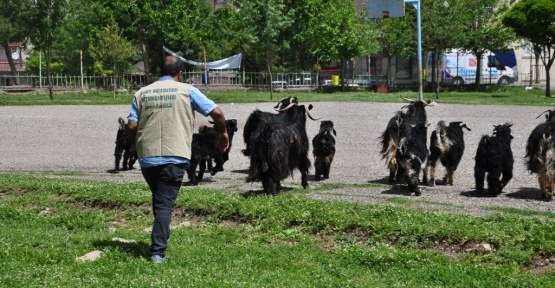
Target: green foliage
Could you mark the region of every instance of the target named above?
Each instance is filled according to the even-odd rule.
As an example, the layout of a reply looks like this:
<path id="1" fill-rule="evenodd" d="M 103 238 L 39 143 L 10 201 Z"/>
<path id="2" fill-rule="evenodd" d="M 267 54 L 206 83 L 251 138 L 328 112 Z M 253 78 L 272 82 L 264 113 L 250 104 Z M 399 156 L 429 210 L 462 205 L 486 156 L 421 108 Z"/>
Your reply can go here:
<path id="1" fill-rule="evenodd" d="M 92 56 L 97 62 L 101 62 L 104 66 L 113 67 L 115 68 L 120 63 L 128 61 L 131 56 L 133 56 L 134 48 L 129 41 L 128 41 L 123 37 L 122 32 L 113 18 L 112 17 L 110 24 L 95 34 L 98 42 L 97 44 L 90 43 L 90 52 Z"/>
<path id="2" fill-rule="evenodd" d="M 104 68 L 101 62 L 97 61 L 95 61 L 94 66 L 94 75 L 103 76 L 113 75 L 113 70 L 108 69 L 104 69 Z"/>

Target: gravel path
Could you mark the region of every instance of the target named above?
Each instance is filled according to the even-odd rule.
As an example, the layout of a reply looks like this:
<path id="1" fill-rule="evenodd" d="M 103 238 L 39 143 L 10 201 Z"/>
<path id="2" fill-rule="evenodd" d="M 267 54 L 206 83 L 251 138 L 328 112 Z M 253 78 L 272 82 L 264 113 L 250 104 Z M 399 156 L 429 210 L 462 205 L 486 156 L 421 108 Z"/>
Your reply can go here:
<path id="1" fill-rule="evenodd" d="M 536 176 L 528 173 L 524 165 L 525 144 L 530 131 L 544 119 L 534 119 L 547 108 L 540 107 L 451 105 L 439 103 L 436 107 L 427 108 L 430 135 L 439 120 L 449 121 L 465 121 L 472 132 L 465 131 L 466 150 L 455 177 L 455 185 L 450 187 L 441 185 L 422 188 L 422 196 L 416 197 L 409 193 L 405 185 L 397 185 L 390 189 L 349 186 L 328 191 L 313 191 L 310 195 L 316 198 L 372 203 L 385 201 L 384 197 L 398 196 L 423 201 L 414 205 L 476 215 L 489 214 L 488 206 L 512 207 L 520 209 L 543 211 L 553 211 L 555 204 L 541 199 Z M 130 107 L 126 105 L 106 106 L 52 106 L 0 107 L 0 173 L 73 171 L 85 173 L 81 178 L 119 182 L 144 182 L 138 169 L 113 174 L 115 138 L 118 127 L 118 117 L 127 117 Z M 311 114 L 324 120 L 332 120 L 337 131 L 336 144 L 337 150 L 329 179 L 322 182 L 350 184 L 387 183 L 388 172 L 379 154 L 378 138 L 392 115 L 404 105 L 399 103 L 348 103 L 315 103 Z M 501 124 L 508 121 L 514 122 L 512 148 L 515 159 L 514 176 L 505 189 L 503 194 L 497 197 L 482 197 L 475 193 L 473 173 L 474 162 L 473 158 L 480 138 L 484 134 L 491 134 L 493 124 Z M 229 160 L 225 165 L 225 171 L 202 183 L 203 187 L 220 188 L 230 187 L 241 192 L 262 190 L 261 183 L 243 183 L 250 161 L 239 152 L 245 146 L 242 142 L 242 128 L 249 114 L 256 108 L 265 111 L 273 111 L 274 102 L 250 104 L 225 104 L 219 105 L 228 119 L 237 119 L 239 129 L 234 140 Z M 315 135 L 320 123 L 308 120 L 306 129 L 310 139 Z M 300 187 L 300 174 L 296 171 L 294 178 L 285 180 L 284 187 Z M 195 126 L 205 125 L 209 119 L 197 114 Z M 442 166 L 438 170 L 438 179 L 442 178 L 444 170 Z M 319 187 L 320 183 L 310 181 L 311 187 Z"/>

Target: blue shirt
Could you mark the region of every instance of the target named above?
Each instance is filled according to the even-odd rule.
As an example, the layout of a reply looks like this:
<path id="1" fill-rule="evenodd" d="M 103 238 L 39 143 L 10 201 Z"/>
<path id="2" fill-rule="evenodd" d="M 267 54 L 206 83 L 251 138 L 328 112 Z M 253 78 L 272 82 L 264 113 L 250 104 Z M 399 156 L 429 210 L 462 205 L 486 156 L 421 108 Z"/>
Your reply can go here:
<path id="1" fill-rule="evenodd" d="M 190 93 L 191 108 L 205 116 L 207 116 L 218 106 L 213 101 L 209 99 L 195 87 L 191 85 Z M 189 167 L 189 160 L 185 158 L 173 156 L 156 156 L 152 157 L 145 157 L 138 160 L 141 167 L 152 167 L 167 164 L 185 164 Z M 139 123 L 139 113 L 136 98 L 133 98 L 133 101 L 128 119 L 128 120 Z M 164 76 L 159 79 L 159 81 L 175 81 L 171 76 Z"/>

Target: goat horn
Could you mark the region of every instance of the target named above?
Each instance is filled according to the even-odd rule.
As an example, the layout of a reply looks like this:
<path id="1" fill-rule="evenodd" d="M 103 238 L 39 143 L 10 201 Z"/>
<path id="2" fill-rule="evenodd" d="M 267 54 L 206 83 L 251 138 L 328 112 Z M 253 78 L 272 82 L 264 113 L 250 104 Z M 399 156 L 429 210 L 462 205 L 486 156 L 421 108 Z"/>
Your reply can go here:
<path id="1" fill-rule="evenodd" d="M 279 100 L 276 106 L 273 108 L 278 108 L 281 102 L 286 99 L 291 98 L 291 96 L 287 97 L 282 98 L 280 101 Z"/>
<path id="2" fill-rule="evenodd" d="M 309 118 L 314 121 L 320 120 L 322 118 L 316 118 L 318 119 L 313 118 L 308 109 L 307 106 L 303 106 L 305 107 L 305 110 Z"/>
<path id="3" fill-rule="evenodd" d="M 295 105 L 295 103 L 291 103 L 286 107 L 281 109 L 277 109 L 275 110 L 279 112 L 290 109 L 291 107 Z"/>
<path id="4" fill-rule="evenodd" d="M 402 99 L 408 102 L 412 102 L 411 103 L 415 101 L 416 100 L 413 100 L 406 98 L 402 96 L 400 96 Z"/>
<path id="5" fill-rule="evenodd" d="M 543 115 L 544 114 L 548 112 L 551 112 L 551 109 L 549 109 L 543 112 L 534 119 L 536 119 Z"/>

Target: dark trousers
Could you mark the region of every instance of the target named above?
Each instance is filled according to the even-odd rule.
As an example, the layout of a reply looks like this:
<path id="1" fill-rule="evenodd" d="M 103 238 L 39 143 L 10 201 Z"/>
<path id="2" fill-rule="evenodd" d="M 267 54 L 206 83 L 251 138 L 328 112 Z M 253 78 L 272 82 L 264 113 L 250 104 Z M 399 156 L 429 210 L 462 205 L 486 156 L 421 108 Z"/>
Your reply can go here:
<path id="1" fill-rule="evenodd" d="M 152 230 L 150 252 L 151 256 L 156 255 L 164 257 L 170 235 L 170 225 L 175 202 L 182 182 L 186 167 L 186 164 L 167 164 L 153 167 L 142 168 L 142 173 L 152 193 L 152 206 L 154 217 L 154 222 Z"/>

